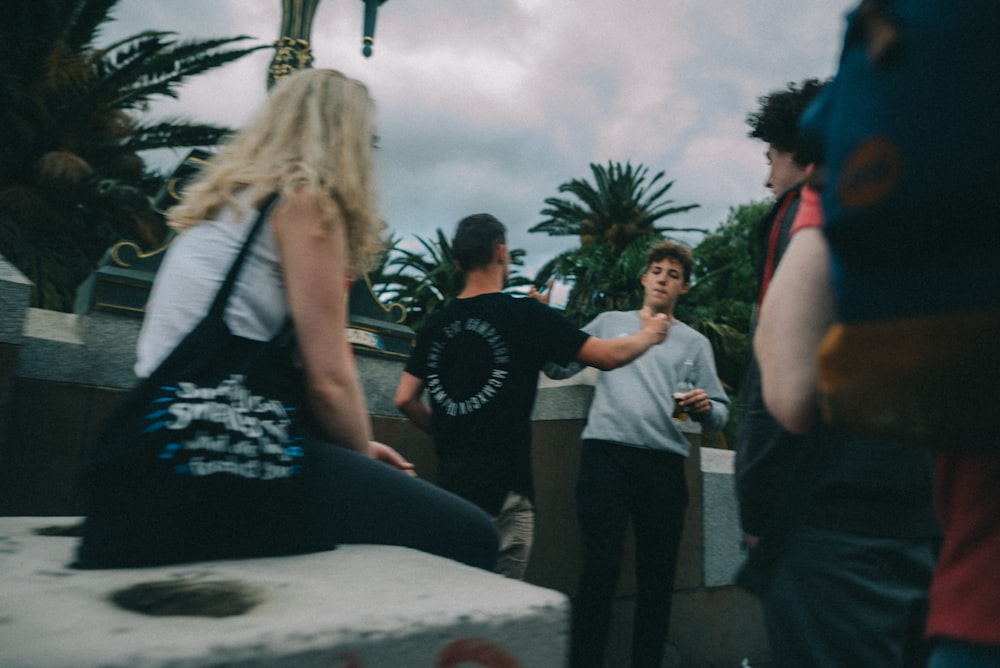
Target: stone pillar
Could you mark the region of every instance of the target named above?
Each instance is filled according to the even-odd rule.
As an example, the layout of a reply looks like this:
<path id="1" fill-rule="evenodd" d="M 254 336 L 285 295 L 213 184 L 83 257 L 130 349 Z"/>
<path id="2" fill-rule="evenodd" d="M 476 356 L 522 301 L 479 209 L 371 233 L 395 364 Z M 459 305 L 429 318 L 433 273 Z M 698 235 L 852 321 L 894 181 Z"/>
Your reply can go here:
<path id="1" fill-rule="evenodd" d="M 17 370 L 26 313 L 30 302 L 31 282 L 4 258 L 0 255 L 0 486 L 5 486 L 10 443 L 11 395 Z"/>

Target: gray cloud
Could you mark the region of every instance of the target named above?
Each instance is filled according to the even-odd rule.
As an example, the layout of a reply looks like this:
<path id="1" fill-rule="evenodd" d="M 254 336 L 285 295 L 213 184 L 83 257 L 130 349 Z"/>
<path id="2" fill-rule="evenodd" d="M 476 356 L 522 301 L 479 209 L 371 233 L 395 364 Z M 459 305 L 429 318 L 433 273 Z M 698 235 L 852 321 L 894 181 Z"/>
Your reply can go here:
<path id="1" fill-rule="evenodd" d="M 315 65 L 339 69 L 368 83 L 379 105 L 379 164 L 383 213 L 398 237 L 429 236 L 438 226 L 448 230 L 462 215 L 489 210 L 509 225 L 512 246 L 527 248 L 530 271 L 575 241 L 527 234 L 526 229 L 540 220 L 539 211 L 561 182 L 590 175 L 588 163 L 631 160 L 676 181 L 669 194 L 678 204 L 699 203 L 702 207 L 667 221 L 678 226 L 715 229 L 732 206 L 765 198 L 763 146 L 746 137 L 745 119 L 762 94 L 809 76 L 827 76 L 834 71 L 843 28 L 843 14 L 857 1 L 737 0 L 506 0 L 464 2 L 393 0 L 380 7 L 373 58 L 361 57 L 362 2 L 324 0 L 312 27 Z M 149 29 L 175 30 L 185 37 L 251 35 L 266 44 L 277 38 L 281 10 L 278 0 L 171 0 L 120 0 L 107 39 Z M 192 82 L 178 100 L 155 106 L 154 115 L 174 115 L 238 126 L 261 103 L 269 54 L 261 53 Z M 166 163 L 181 155 L 156 158 Z M 696 244 L 697 234 L 684 239 Z"/>

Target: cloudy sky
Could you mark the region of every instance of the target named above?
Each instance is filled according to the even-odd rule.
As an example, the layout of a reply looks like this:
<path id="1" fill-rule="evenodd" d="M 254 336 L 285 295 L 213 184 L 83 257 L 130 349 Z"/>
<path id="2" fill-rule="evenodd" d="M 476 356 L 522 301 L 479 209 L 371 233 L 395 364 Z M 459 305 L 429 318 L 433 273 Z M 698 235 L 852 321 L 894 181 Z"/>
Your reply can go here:
<path id="1" fill-rule="evenodd" d="M 764 146 L 746 136 L 745 118 L 762 94 L 810 76 L 826 77 L 834 72 L 846 14 L 857 0 L 390 0 L 379 11 L 373 57 L 361 56 L 363 1 L 324 0 L 317 11 L 312 34 L 315 66 L 335 68 L 367 83 L 379 106 L 379 166 L 381 210 L 394 233 L 412 242 L 414 234 L 430 238 L 438 226 L 450 232 L 461 216 L 490 211 L 508 225 L 510 246 L 527 249 L 527 274 L 576 241 L 526 232 L 539 221 L 545 198 L 558 195 L 557 186 L 573 178 L 590 178 L 589 163 L 637 162 L 675 182 L 668 195 L 678 204 L 700 203 L 701 208 L 666 219 L 669 224 L 713 230 L 724 220 L 731 206 L 766 198 Z M 250 35 L 259 43 L 271 43 L 279 36 L 281 0 L 120 0 L 98 44 L 146 29 L 171 30 L 186 38 Z M 271 52 L 264 51 L 191 81 L 177 100 L 155 105 L 150 114 L 239 126 L 262 102 Z M 160 166 L 171 166 L 187 152 L 152 157 Z M 697 234 L 681 238 L 697 244 Z"/>

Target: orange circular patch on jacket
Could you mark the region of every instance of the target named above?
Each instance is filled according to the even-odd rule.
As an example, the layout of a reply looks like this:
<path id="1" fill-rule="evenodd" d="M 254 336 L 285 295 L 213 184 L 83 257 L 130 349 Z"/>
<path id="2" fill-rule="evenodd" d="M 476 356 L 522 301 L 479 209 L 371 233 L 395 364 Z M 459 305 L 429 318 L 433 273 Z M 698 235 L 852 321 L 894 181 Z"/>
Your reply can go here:
<path id="1" fill-rule="evenodd" d="M 901 180 L 903 159 L 898 147 L 888 139 L 877 137 L 863 141 L 848 157 L 841 171 L 837 192 L 840 202 L 845 206 L 851 208 L 862 208 L 876 204 L 892 193 Z"/>

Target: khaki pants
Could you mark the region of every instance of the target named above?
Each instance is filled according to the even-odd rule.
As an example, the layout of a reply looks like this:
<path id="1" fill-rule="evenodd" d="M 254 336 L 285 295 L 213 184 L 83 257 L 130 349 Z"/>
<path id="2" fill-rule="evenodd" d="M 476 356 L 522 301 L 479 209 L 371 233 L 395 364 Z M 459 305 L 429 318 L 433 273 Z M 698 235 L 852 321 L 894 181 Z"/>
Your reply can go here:
<path id="1" fill-rule="evenodd" d="M 533 542 L 534 512 L 532 501 L 517 492 L 508 492 L 499 514 L 493 518 L 501 537 L 499 556 L 495 570 L 506 577 L 523 580 L 528 563 Z"/>

